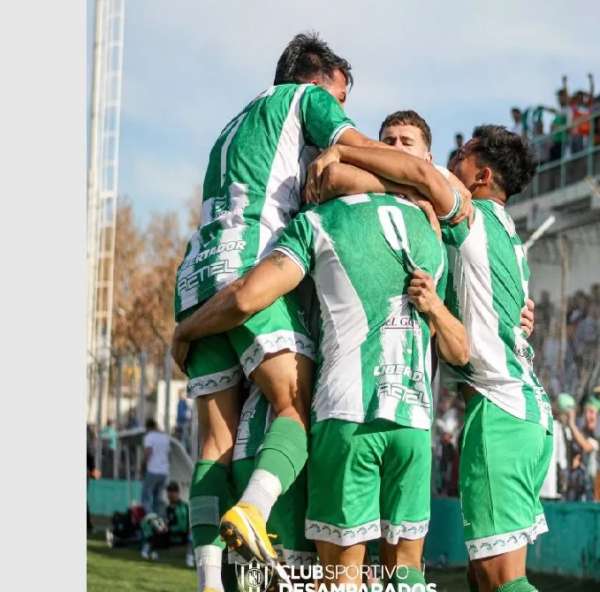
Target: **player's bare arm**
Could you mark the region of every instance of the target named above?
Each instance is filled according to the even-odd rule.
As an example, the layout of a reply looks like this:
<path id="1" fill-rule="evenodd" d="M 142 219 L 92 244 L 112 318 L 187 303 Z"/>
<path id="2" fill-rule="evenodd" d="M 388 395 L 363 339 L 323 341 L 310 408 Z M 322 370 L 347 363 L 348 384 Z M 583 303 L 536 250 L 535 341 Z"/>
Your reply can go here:
<path id="1" fill-rule="evenodd" d="M 383 193 L 402 194 L 416 199 L 424 197 L 412 186 L 394 182 L 352 165 L 337 162 L 333 162 L 323 171 L 320 189 L 319 203 L 322 203 L 341 196 L 373 192 L 374 193 Z"/>
<path id="2" fill-rule="evenodd" d="M 424 160 L 403 152 L 399 152 L 389 148 L 365 148 L 336 145 L 327 150 L 316 161 L 326 162 L 327 166 L 334 162 L 342 162 L 369 171 L 378 176 L 394 182 L 411 186 L 433 202 L 434 208 L 439 216 L 444 216 L 450 213 L 455 204 L 455 195 L 449 184 L 440 172 L 436 170 L 434 166 Z M 313 174 L 312 164 L 308 175 Z"/>
<path id="3" fill-rule="evenodd" d="M 437 345 L 440 356 L 449 363 L 459 366 L 463 366 L 468 363 L 470 346 L 465 328 L 459 320 L 451 314 L 437 293 L 432 277 L 420 270 L 414 272 L 408 291 L 409 300 L 417 309 L 428 317 L 432 334 L 437 336 Z"/>
<path id="4" fill-rule="evenodd" d="M 310 165 L 304 190 L 304 198 L 307 203 L 318 203 L 320 195 L 322 180 L 322 174 L 331 162 L 340 162 L 335 153 L 329 149 L 322 152 Z M 349 146 L 361 148 L 371 148 L 375 147 L 383 149 L 390 149 L 387 145 L 381 142 L 369 138 L 354 128 L 349 128 L 342 133 L 335 146 Z"/>
<path id="5" fill-rule="evenodd" d="M 322 176 L 320 202 L 324 202 L 336 197 L 365 193 L 389 193 L 404 196 L 420 207 L 425 213 L 438 238 L 441 238 L 441 230 L 439 222 L 431 204 L 415 187 L 394 182 L 352 165 L 334 162 L 325 169 Z"/>
<path id="6" fill-rule="evenodd" d="M 172 355 L 179 367 L 183 369 L 190 342 L 206 336 L 223 333 L 241 324 L 254 314 L 270 305 L 279 297 L 293 290 L 303 278 L 303 272 L 289 257 L 278 251 L 274 251 L 243 277 L 231 283 L 217 293 L 191 315 L 177 325 L 174 332 L 172 344 Z"/>

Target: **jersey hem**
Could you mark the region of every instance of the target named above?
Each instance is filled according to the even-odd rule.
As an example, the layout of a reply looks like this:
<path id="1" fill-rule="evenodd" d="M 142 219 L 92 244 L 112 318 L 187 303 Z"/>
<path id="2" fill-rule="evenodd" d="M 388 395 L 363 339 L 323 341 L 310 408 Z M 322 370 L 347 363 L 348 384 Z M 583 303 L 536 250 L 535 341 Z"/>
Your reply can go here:
<path id="1" fill-rule="evenodd" d="M 305 518 L 305 537 L 310 540 L 316 540 L 328 542 L 342 546 L 348 546 L 370 540 L 381 538 L 381 531 L 380 520 L 378 519 L 353 527 L 342 527 L 332 524 Z"/>
<path id="2" fill-rule="evenodd" d="M 529 527 L 509 532 L 465 541 L 470 560 L 480 559 L 513 551 L 529 544 L 533 544 L 539 535 L 549 531 L 544 514 L 542 513 L 536 516 L 533 524 Z"/>
<path id="3" fill-rule="evenodd" d="M 394 524 L 387 520 L 381 520 L 381 535 L 389 544 L 396 545 L 400 539 L 417 540 L 426 536 L 429 526 L 429 519 L 414 522 L 412 521 L 402 521 L 398 524 Z"/>

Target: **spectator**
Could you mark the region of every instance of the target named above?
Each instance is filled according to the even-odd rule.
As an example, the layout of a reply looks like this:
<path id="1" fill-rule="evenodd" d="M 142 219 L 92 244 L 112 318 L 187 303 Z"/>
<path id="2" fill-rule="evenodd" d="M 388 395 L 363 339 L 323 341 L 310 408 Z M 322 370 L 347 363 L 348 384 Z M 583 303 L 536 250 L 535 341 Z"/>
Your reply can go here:
<path id="1" fill-rule="evenodd" d="M 569 98 L 567 90 L 567 77 L 563 75 L 563 86 L 557 92 L 558 109 L 553 108 L 549 108 L 555 115 L 551 125 L 552 139 L 552 144 L 550 150 L 550 160 L 560 160 L 565 153 L 567 147 L 568 135 L 568 131 L 566 127 L 571 124 L 572 112 L 569 106 Z"/>
<path id="2" fill-rule="evenodd" d="M 563 488 L 562 482 L 567 471 L 568 467 L 567 445 L 563 427 L 568 417 L 567 413 L 568 409 L 575 406 L 575 401 L 570 395 L 566 395 L 567 399 L 565 405 L 565 399 L 559 399 L 553 403 L 553 452 L 547 475 L 542 486 L 540 497 L 544 499 L 561 499 Z M 562 415 L 563 421 L 559 419 Z"/>
<path id="3" fill-rule="evenodd" d="M 151 513 L 160 514 L 161 504 L 161 499 L 169 472 L 169 452 L 170 444 L 168 435 L 158 429 L 156 421 L 150 418 L 146 422 L 146 428 L 147 432 L 143 439 L 144 451 L 144 459 L 146 470 L 143 482 L 142 493 L 142 504 L 147 513 Z"/>
<path id="4" fill-rule="evenodd" d="M 532 142 L 536 164 L 542 165 L 550 161 L 551 145 L 551 138 L 544 134 L 543 120 L 541 119 L 534 121 Z"/>
<path id="5" fill-rule="evenodd" d="M 580 452 L 576 452 L 573 456 L 568 479 L 567 498 L 568 501 L 589 501 L 591 498 L 590 484 L 586 477 L 586 472 L 582 462 L 582 456 Z"/>
<path id="6" fill-rule="evenodd" d="M 107 445 L 110 450 L 115 451 L 117 447 L 118 436 L 112 420 L 108 420 L 104 428 L 101 429 L 100 435 L 101 439 L 106 441 Z"/>
<path id="7" fill-rule="evenodd" d="M 176 433 L 179 440 L 182 441 L 187 449 L 187 442 L 189 438 L 190 409 L 188 405 L 185 391 L 183 389 L 179 395 L 179 399 L 177 407 L 176 420 Z"/>
<path id="8" fill-rule="evenodd" d="M 449 168 L 451 162 L 457 154 L 462 147 L 464 142 L 464 138 L 462 133 L 455 133 L 455 147 L 449 154 L 447 164 Z"/>
<path id="9" fill-rule="evenodd" d="M 108 420 L 106 424 L 100 431 L 100 437 L 102 441 L 102 449 L 101 470 L 104 475 L 109 475 L 113 474 L 118 436 L 112 420 Z"/>
<path id="10" fill-rule="evenodd" d="M 142 522 L 142 533 L 143 539 L 141 555 L 146 559 L 158 559 L 157 548 L 168 548 L 172 546 L 189 544 L 189 505 L 180 498 L 180 491 L 178 483 L 172 480 L 167 487 L 168 504 L 166 510 L 166 522 L 154 514 L 147 515 Z M 188 566 L 193 566 L 193 556 L 189 547 L 186 559 Z"/>
<path id="11" fill-rule="evenodd" d="M 594 487 L 596 483 L 598 470 L 598 453 L 600 446 L 596 433 L 598 421 L 598 401 L 594 399 L 588 399 L 584 406 L 583 416 L 578 425 L 575 419 L 575 409 L 570 409 L 568 413 L 568 426 L 571 431 L 573 438 L 574 459 L 579 458 L 572 465 L 572 470 L 579 473 L 575 480 L 576 494 L 574 498 L 584 501 L 590 501 L 594 499 Z"/>
<path id="12" fill-rule="evenodd" d="M 438 401 L 436 425 L 438 437 L 435 443 L 434 453 L 438 475 L 435 487 L 436 493 L 446 496 L 456 497 L 458 493 L 458 435 L 462 424 L 461 410 L 459 409 L 460 399 L 450 394 L 444 390 Z"/>
<path id="13" fill-rule="evenodd" d="M 511 116 L 513 120 L 513 124 L 510 129 L 510 131 L 520 136 L 524 136 L 523 118 L 522 111 L 516 107 L 511 108 Z"/>
<path id="14" fill-rule="evenodd" d="M 598 305 L 594 304 L 588 304 L 584 316 L 577 325 L 575 332 L 575 349 L 578 360 L 584 372 L 589 372 L 597 357 L 599 334 L 599 319 L 600 315 Z"/>
<path id="15" fill-rule="evenodd" d="M 573 123 L 575 124 L 571 131 L 571 151 L 575 153 L 583 149 L 587 142 L 590 132 L 590 121 L 588 119 L 593 107 L 594 83 L 593 75 L 588 73 L 589 87 L 589 93 L 582 90 L 577 91 L 570 99 L 571 114 Z"/>
<path id="16" fill-rule="evenodd" d="M 139 427 L 139 423 L 136 415 L 134 411 L 130 409 L 128 415 L 126 426 L 125 425 L 126 429 L 133 429 Z"/>

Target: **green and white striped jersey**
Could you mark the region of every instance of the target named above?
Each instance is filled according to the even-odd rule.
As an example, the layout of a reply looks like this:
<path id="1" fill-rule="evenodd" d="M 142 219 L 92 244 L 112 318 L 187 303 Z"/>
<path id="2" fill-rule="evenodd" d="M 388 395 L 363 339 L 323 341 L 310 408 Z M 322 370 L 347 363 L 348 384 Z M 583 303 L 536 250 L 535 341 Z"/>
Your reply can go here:
<path id="1" fill-rule="evenodd" d="M 502 409 L 516 417 L 538 423 L 548 429 L 552 430 L 552 418 L 549 400 L 533 369 L 534 351 L 520 328 L 521 311 L 528 297 L 528 282 L 530 274 L 524 250 L 512 220 L 504 207 L 490 200 L 472 200 L 475 207 L 475 219 L 470 229 L 466 221 L 455 226 L 444 225 L 443 238 L 447 246 L 449 267 L 446 303 L 453 314 L 463 322 L 470 339 L 471 354 L 469 364 L 461 369 L 443 365 L 443 381 L 451 388 L 458 383 L 467 383 Z"/>
<path id="2" fill-rule="evenodd" d="M 180 319 L 180 313 L 198 305 L 256 264 L 259 259 L 270 251 L 281 231 L 301 207 L 301 192 L 307 165 L 320 149 L 333 145 L 343 132 L 354 125 L 335 98 L 325 90 L 315 85 L 286 84 L 270 87 L 255 99 L 225 127 L 211 150 L 203 187 L 202 224 L 188 243 L 184 260 L 178 269 L 175 294 L 175 315 Z"/>
<path id="3" fill-rule="evenodd" d="M 251 383 L 249 394 L 242 408 L 233 453 L 233 461 L 255 457 L 264 440 L 265 434 L 275 417 L 272 408 L 267 399 L 255 383 Z"/>
<path id="4" fill-rule="evenodd" d="M 433 276 L 442 295 L 445 289 L 446 269 L 445 250 L 420 209 L 404 199 L 384 194 L 361 194 L 340 198 L 300 213 L 285 230 L 275 248 L 288 256 L 313 277 L 321 313 L 321 330 L 317 364 L 318 375 L 312 399 L 313 420 L 320 421 L 332 418 L 362 423 L 382 418 L 407 426 L 429 430 L 432 415 L 430 333 L 426 319 L 408 300 L 407 291 L 413 269 L 419 268 Z"/>

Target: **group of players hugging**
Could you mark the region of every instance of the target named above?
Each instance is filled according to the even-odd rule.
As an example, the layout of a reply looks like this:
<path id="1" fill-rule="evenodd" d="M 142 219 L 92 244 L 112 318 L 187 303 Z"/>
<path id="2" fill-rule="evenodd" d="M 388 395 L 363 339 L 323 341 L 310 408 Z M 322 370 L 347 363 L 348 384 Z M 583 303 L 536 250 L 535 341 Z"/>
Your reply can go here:
<path id="1" fill-rule="evenodd" d="M 377 142 L 359 132 L 343 110 L 353 80 L 350 65 L 315 34 L 299 34 L 289 43 L 278 61 L 273 85 L 260 94 L 226 125 L 211 150 L 203 187 L 202 223 L 189 241 L 176 281 L 173 357 L 189 379 L 188 395 L 196 401 L 201 442 L 190 491 L 190 518 L 200 592 L 223 592 L 221 567 L 225 546 L 245 560 L 269 566 L 318 564 L 331 568 L 323 583 L 360 587 L 369 552 L 376 551 L 387 574 L 385 583 L 425 590 L 423 551 L 430 515 L 432 384 L 436 367 L 444 384 L 462 394 L 466 408 L 460 448 L 460 496 L 469 565 L 467 577 L 470 590 L 522 592 L 536 590 L 526 579 L 526 546 L 547 529 L 539 495 L 552 451 L 550 402 L 533 370 L 529 335 L 533 326 L 533 304 L 528 298 L 529 265 L 505 203 L 529 182 L 534 172 L 533 158 L 522 138 L 497 125 L 480 125 L 447 169 L 432 164 L 430 127 L 414 110 L 397 111 L 383 120 Z"/>

